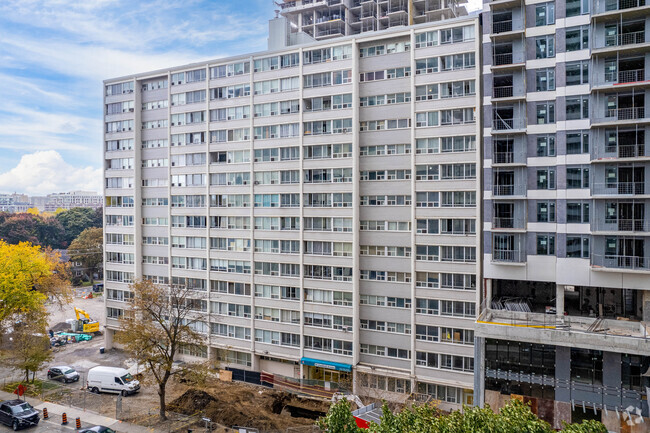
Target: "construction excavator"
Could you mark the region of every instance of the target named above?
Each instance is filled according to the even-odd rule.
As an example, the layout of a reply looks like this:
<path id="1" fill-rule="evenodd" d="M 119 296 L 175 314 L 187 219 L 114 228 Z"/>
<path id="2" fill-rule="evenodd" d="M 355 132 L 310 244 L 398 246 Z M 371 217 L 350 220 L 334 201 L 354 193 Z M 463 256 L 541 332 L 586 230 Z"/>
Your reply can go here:
<path id="1" fill-rule="evenodd" d="M 76 321 L 72 321 L 72 331 L 75 332 L 91 333 L 99 331 L 99 322 L 91 319 L 88 313 L 76 307 L 75 306 Z M 86 317 L 80 317 L 84 315 Z"/>

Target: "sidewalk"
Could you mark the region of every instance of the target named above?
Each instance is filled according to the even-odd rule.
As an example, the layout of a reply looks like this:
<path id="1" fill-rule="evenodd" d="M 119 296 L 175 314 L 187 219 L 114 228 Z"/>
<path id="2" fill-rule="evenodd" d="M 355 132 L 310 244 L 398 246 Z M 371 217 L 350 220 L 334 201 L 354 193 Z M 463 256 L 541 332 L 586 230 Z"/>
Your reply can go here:
<path id="1" fill-rule="evenodd" d="M 90 411 L 86 411 L 72 407 L 64 406 L 48 402 L 44 403 L 38 399 L 26 396 L 25 400 L 38 410 L 42 414 L 43 408 L 47 408 L 49 421 L 60 423 L 64 412 L 67 414 L 68 424 L 74 431 L 76 417 L 81 419 L 82 427 L 87 427 L 95 425 L 101 425 L 112 429 L 119 433 L 164 433 L 161 431 L 128 423 L 112 418 L 103 416 Z M 18 398 L 16 394 L 0 391 L 0 400 L 8 400 Z"/>

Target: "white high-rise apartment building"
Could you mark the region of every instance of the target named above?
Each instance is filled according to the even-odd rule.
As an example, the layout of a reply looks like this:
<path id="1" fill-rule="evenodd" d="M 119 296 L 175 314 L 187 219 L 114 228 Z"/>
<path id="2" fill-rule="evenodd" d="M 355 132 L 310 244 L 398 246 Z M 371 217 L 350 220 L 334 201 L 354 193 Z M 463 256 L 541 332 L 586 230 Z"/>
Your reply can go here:
<path id="1" fill-rule="evenodd" d="M 358 394 L 405 400 L 411 393 L 426 394 L 441 400 L 447 409 L 473 403 L 474 329 L 480 250 L 476 233 L 479 225 L 480 143 L 480 34 L 478 17 L 464 17 L 349 36 L 107 80 L 105 84 L 105 196 L 106 344 L 109 348 L 129 297 L 129 284 L 144 277 L 159 284 L 183 285 L 196 290 L 197 330 L 205 335 L 204 345 L 185 351 L 184 356 L 218 359 L 223 366 L 343 384 Z"/>

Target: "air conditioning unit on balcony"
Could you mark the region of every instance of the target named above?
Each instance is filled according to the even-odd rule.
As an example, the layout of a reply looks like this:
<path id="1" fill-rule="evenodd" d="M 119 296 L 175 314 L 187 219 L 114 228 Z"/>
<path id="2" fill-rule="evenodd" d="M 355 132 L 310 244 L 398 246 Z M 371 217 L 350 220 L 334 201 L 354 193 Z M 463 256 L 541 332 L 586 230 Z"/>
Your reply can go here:
<path id="1" fill-rule="evenodd" d="M 259 181 L 255 180 L 254 183 L 255 185 L 259 185 Z"/>

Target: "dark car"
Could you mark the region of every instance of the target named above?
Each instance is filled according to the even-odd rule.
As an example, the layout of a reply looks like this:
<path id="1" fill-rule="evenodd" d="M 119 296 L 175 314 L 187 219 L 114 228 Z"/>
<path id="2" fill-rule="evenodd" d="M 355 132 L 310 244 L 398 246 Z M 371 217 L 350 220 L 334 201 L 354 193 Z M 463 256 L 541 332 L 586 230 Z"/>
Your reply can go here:
<path id="1" fill-rule="evenodd" d="M 60 380 L 66 383 L 78 381 L 80 376 L 78 372 L 72 368 L 67 366 L 55 366 L 57 367 L 52 367 L 48 370 L 47 375 L 48 379 Z"/>
<path id="2" fill-rule="evenodd" d="M 94 426 L 92 427 L 84 428 L 78 431 L 78 433 L 116 433 L 115 431 L 107 427 L 103 426 Z"/>
<path id="3" fill-rule="evenodd" d="M 0 402 L 0 423 L 10 426 L 16 431 L 25 427 L 35 426 L 39 423 L 40 419 L 39 413 L 28 403 L 24 401 L 16 399 Z"/>

